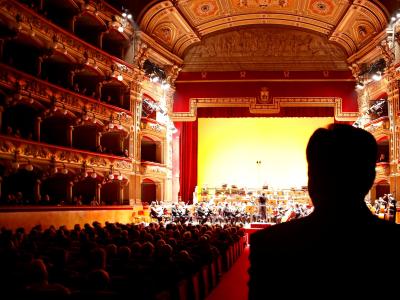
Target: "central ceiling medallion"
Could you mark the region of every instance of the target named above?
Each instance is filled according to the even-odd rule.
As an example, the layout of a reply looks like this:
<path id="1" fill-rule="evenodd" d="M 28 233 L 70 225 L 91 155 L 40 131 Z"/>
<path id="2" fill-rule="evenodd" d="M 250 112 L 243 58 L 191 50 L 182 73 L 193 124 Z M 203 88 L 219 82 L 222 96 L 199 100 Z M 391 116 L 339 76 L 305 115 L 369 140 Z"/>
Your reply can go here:
<path id="1" fill-rule="evenodd" d="M 332 11 L 334 7 L 334 5 L 331 0 L 312 0 L 310 4 L 310 7 L 312 11 L 313 12 L 320 15 L 329 15 Z"/>
<path id="2" fill-rule="evenodd" d="M 212 15 L 216 12 L 218 8 L 216 2 L 214 1 L 205 1 L 201 2 L 200 2 L 195 9 L 197 15 L 200 16 L 208 16 Z"/>

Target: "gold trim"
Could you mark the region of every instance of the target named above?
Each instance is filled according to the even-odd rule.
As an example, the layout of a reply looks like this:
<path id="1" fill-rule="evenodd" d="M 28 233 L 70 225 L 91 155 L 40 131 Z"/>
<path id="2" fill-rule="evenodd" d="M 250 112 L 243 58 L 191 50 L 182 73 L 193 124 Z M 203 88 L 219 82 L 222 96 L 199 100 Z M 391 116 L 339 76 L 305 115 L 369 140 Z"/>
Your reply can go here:
<path id="1" fill-rule="evenodd" d="M 218 80 L 220 79 L 212 80 L 176 80 L 175 83 L 214 83 L 235 82 L 355 82 L 355 79 L 289 79 L 284 78 L 280 79 L 240 79 L 222 80 L 224 79 Z"/>
<path id="2" fill-rule="evenodd" d="M 257 99 L 253 97 L 244 97 L 240 98 L 190 98 L 190 107 L 189 112 L 175 112 L 171 115 L 174 122 L 186 122 L 195 121 L 197 117 L 197 107 L 248 107 L 251 114 L 276 114 L 280 112 L 281 107 L 334 107 L 334 116 L 337 121 L 355 121 L 358 117 L 358 112 L 343 112 L 342 107 L 342 98 L 336 97 L 296 97 L 290 98 L 278 97 L 274 97 L 270 103 L 262 103 L 264 104 L 257 103 Z"/>

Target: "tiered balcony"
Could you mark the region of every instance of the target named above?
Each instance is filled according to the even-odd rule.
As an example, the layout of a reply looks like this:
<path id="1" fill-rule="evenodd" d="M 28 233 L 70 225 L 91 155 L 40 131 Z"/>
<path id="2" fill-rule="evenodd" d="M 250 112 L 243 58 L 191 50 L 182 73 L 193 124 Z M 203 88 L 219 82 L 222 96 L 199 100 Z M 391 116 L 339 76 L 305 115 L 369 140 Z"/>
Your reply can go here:
<path id="1" fill-rule="evenodd" d="M 96 169 L 102 171 L 106 174 L 111 170 L 119 171 L 125 174 L 133 172 L 133 164 L 131 159 L 118 156 L 97 153 L 86 151 L 78 150 L 71 148 L 56 146 L 8 136 L 0 135 L 0 153 L 2 157 L 8 157 L 11 161 L 16 159 L 22 162 L 28 162 L 35 164 L 40 164 L 47 165 L 52 161 L 56 166 L 66 166 L 80 169 L 84 165 L 87 167 Z"/>
<path id="2" fill-rule="evenodd" d="M 45 103 L 50 104 L 63 109 L 67 109 L 73 112 L 80 113 L 84 111 L 89 112 L 95 116 L 98 119 L 106 122 L 111 120 L 120 122 L 125 128 L 130 128 L 132 121 L 132 114 L 131 112 L 96 100 L 70 91 L 59 86 L 54 85 L 48 82 L 41 80 L 3 64 L 0 64 L 0 85 L 8 89 L 13 90 L 18 87 L 17 94 L 22 97 L 27 97 L 38 100 Z"/>
<path id="3" fill-rule="evenodd" d="M 133 66 L 122 60 L 105 52 L 94 46 L 80 39 L 73 34 L 59 27 L 30 9 L 26 6 L 14 0 L 7 0 L 0 9 L 0 15 L 2 15 L 4 22 L 13 28 L 18 28 L 18 34 L 29 37 L 34 37 L 37 44 L 42 45 L 46 48 L 50 48 L 52 51 L 56 51 L 65 56 L 73 57 L 77 61 L 91 66 L 96 69 L 100 69 L 103 74 L 113 74 L 116 72 L 123 76 L 124 80 L 132 80 L 134 76 L 133 71 Z"/>

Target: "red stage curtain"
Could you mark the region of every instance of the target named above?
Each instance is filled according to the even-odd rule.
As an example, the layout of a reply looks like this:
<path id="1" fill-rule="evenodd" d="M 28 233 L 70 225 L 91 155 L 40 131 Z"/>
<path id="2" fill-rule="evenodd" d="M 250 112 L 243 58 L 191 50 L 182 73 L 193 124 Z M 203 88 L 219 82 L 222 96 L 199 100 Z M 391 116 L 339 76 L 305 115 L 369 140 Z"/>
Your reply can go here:
<path id="1" fill-rule="evenodd" d="M 198 124 L 197 120 L 193 122 L 180 122 L 175 125 L 180 133 L 180 151 L 179 155 L 180 163 L 180 194 L 182 201 L 188 203 L 192 203 L 193 199 L 193 194 L 195 187 L 197 184 L 197 173 L 198 139 Z"/>

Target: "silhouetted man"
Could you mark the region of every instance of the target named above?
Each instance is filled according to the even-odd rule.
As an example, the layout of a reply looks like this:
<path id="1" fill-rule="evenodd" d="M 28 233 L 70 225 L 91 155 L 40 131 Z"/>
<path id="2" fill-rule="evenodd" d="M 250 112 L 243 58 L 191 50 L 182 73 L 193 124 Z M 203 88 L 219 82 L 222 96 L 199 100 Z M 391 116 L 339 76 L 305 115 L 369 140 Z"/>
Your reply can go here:
<path id="1" fill-rule="evenodd" d="M 250 240 L 249 299 L 278 299 L 287 298 L 308 299 L 312 298 L 327 299 L 345 299 L 377 296 L 382 299 L 397 292 L 397 299 L 400 294 L 398 287 L 400 260 L 397 256 L 400 252 L 400 232 L 399 225 L 379 219 L 370 212 L 365 203 L 364 198 L 374 182 L 377 147 L 374 137 L 366 131 L 347 125 L 334 124 L 325 129 L 320 128 L 311 136 L 307 148 L 309 194 L 314 205 L 314 211 L 309 216 L 273 226 L 251 235 Z M 377 288 L 374 283 L 378 279 L 382 284 L 382 288 Z M 378 263 L 374 257 L 381 257 Z"/>

